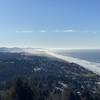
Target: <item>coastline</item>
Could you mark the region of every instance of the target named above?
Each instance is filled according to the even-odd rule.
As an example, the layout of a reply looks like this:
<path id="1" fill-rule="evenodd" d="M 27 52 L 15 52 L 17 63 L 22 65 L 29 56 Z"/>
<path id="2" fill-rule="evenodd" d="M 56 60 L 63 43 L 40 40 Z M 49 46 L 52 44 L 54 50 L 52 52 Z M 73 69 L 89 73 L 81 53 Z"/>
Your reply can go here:
<path id="1" fill-rule="evenodd" d="M 47 54 L 48 54 L 55 57 L 63 60 L 71 63 L 75 63 L 81 66 L 82 67 L 86 68 L 87 70 L 91 71 L 96 74 L 100 75 L 100 63 L 97 63 L 91 62 L 77 58 L 66 56 L 65 56 L 58 54 L 48 51 L 47 50 Z"/>

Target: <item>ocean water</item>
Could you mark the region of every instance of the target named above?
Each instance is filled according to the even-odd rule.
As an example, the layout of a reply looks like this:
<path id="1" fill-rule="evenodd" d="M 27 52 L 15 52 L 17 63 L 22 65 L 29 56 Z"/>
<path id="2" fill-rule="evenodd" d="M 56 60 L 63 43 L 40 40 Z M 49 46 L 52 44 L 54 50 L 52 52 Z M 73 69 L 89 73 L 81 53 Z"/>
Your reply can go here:
<path id="1" fill-rule="evenodd" d="M 57 51 L 49 52 L 48 53 L 48 54 L 52 54 L 51 55 L 64 60 L 70 62 L 72 62 L 78 64 L 83 67 L 99 75 L 100 75 L 100 50 L 55 50 Z"/>
<path id="2" fill-rule="evenodd" d="M 81 59 L 91 62 L 98 63 L 100 63 L 100 50 L 99 49 L 97 50 L 61 50 L 57 51 L 57 53 L 63 55 L 64 56 L 68 56 Z"/>

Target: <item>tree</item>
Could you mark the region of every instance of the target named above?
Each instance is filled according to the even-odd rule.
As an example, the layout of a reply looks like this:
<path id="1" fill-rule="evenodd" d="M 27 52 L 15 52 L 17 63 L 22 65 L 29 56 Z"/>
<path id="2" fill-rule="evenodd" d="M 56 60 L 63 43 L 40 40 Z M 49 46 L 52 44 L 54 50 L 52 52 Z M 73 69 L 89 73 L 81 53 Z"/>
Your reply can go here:
<path id="1" fill-rule="evenodd" d="M 27 82 L 25 83 L 20 79 L 18 79 L 16 83 L 15 92 L 16 90 L 16 99 L 14 100 L 34 100 L 33 97 L 33 92 L 31 88 L 30 87 Z"/>

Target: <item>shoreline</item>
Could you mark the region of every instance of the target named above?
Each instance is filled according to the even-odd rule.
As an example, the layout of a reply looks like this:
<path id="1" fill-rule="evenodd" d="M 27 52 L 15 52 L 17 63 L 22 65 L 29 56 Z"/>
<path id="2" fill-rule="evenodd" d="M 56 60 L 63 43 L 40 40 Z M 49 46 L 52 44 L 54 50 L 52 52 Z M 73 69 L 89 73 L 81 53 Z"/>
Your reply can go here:
<path id="1" fill-rule="evenodd" d="M 75 63 L 81 66 L 82 67 L 83 67 L 88 70 L 93 72 L 94 73 L 98 75 L 100 75 L 100 63 L 97 63 L 91 62 L 77 58 L 66 56 L 65 56 L 58 54 L 48 51 L 47 54 L 48 54 L 55 57 L 63 60 L 71 63 Z"/>

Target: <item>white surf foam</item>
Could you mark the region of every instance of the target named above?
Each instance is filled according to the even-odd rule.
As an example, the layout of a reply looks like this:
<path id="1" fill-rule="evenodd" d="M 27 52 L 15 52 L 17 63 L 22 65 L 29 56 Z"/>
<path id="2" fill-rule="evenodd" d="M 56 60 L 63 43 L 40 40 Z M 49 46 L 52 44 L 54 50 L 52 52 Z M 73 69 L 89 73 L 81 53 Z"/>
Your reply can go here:
<path id="1" fill-rule="evenodd" d="M 55 53 L 50 51 L 46 51 L 47 53 L 48 54 L 58 58 L 66 61 L 71 62 L 78 64 L 83 67 L 99 75 L 100 75 L 100 63 L 97 63 L 91 62 L 77 58 L 66 56 L 65 56 L 58 54 Z"/>

